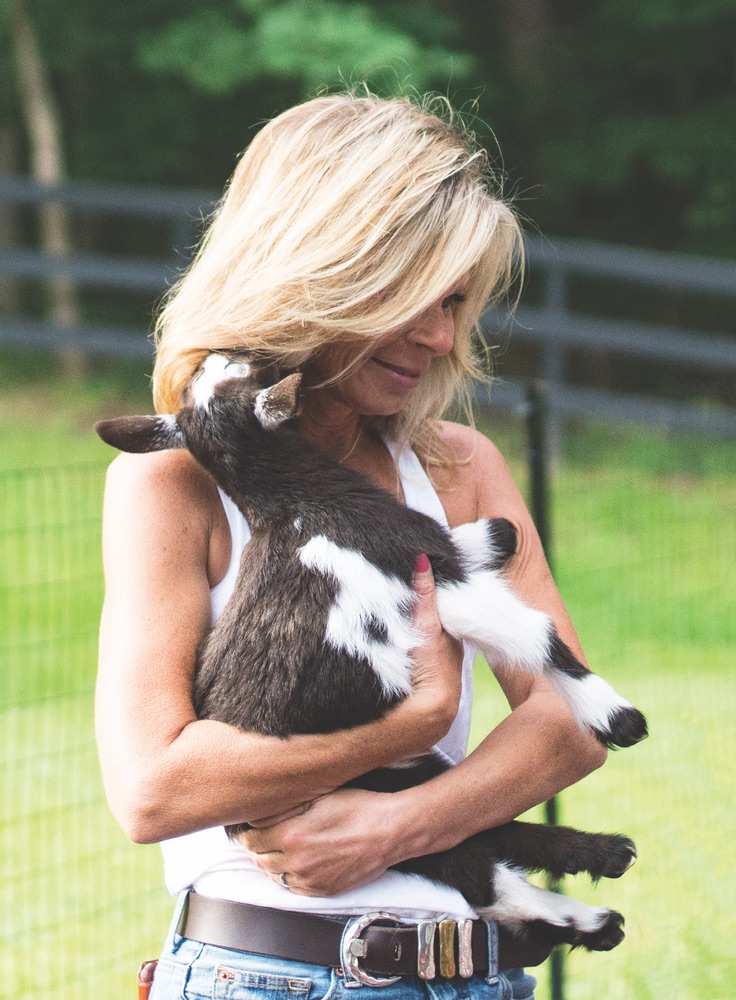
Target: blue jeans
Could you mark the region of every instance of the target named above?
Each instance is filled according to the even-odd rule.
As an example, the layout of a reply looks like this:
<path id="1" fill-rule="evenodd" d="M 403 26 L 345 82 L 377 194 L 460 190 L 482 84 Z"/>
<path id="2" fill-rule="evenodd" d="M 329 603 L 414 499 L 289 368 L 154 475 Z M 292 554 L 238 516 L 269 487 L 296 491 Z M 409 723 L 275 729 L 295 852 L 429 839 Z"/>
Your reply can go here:
<path id="1" fill-rule="evenodd" d="M 536 980 L 519 969 L 503 971 L 489 983 L 481 974 L 465 979 L 425 981 L 417 977 L 403 977 L 394 984 L 381 988 L 346 984 L 341 970 L 278 958 L 214 947 L 176 935 L 177 912 L 163 952 L 159 960 L 149 1000 L 286 1000 L 532 1000 Z"/>

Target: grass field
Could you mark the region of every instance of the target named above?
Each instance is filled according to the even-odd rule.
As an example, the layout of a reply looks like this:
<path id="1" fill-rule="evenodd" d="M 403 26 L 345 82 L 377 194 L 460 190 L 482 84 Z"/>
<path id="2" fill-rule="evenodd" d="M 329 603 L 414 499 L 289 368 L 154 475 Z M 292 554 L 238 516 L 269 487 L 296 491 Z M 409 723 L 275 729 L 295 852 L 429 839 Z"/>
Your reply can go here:
<path id="1" fill-rule="evenodd" d="M 592 665 L 648 713 L 653 736 L 647 743 L 612 756 L 604 768 L 561 796 L 562 820 L 588 829 L 621 830 L 636 838 L 641 860 L 622 880 L 591 886 L 582 879 L 567 880 L 566 892 L 620 909 L 627 916 L 627 941 L 609 955 L 572 954 L 567 960 L 567 1000 L 634 998 L 638 1000 L 731 1000 L 736 994 L 733 838 L 736 780 L 729 749 L 736 734 L 736 621 L 732 596 L 736 590 L 736 463 L 733 447 L 588 427 L 571 428 L 568 451 L 554 479 L 554 549 L 556 573 Z M 101 599 L 98 533 L 102 479 L 110 452 L 88 432 L 99 413 L 145 408 L 145 384 L 130 390 L 113 380 L 101 395 L 95 386 L 80 385 L 71 398 L 66 387 L 28 382 L 0 404 L 0 430 L 4 444 L 0 470 L 0 553 L 5 569 L 0 587 L 0 721 L 2 740 L 0 843 L 0 1000 L 71 1000 L 80 993 L 116 1000 L 133 995 L 135 965 L 158 950 L 171 904 L 161 886 L 159 849 L 129 845 L 104 806 L 94 749 L 91 714 L 96 625 Z M 504 715 L 504 704 L 486 668 L 478 665 L 474 741 Z M 497 421 L 492 432 L 524 480 L 520 427 Z M 545 971 L 538 996 L 546 997 Z"/>

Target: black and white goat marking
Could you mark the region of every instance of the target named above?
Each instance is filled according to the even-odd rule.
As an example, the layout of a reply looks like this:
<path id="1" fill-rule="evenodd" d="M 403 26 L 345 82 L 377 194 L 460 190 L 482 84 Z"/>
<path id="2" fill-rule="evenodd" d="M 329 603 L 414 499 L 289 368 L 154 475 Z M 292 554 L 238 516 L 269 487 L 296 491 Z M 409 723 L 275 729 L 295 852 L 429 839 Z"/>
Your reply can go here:
<path id="1" fill-rule="evenodd" d="M 566 896 L 549 892 L 528 882 L 520 872 L 501 862 L 496 866 L 495 879 L 496 900 L 492 906 L 480 908 L 480 914 L 487 919 L 497 921 L 519 935 L 523 935 L 526 926 L 536 922 L 560 929 L 563 935 L 574 927 L 581 935 L 592 936 L 609 931 L 614 932 L 620 929 L 620 924 L 610 919 L 611 911 L 603 907 L 593 907 Z"/>
<path id="2" fill-rule="evenodd" d="M 233 352 L 208 356 L 177 416 L 119 418 L 101 422 L 96 429 L 105 442 L 126 451 L 143 452 L 185 446 L 240 508 L 251 529 L 234 592 L 199 652 L 193 694 L 197 715 L 274 736 L 333 731 L 377 719 L 412 690 L 411 650 L 418 642 L 412 623 L 414 564 L 420 552 L 429 556 L 435 578 L 440 619 L 449 634 L 479 646 L 490 664 L 548 676 L 582 728 L 587 727 L 607 746 L 628 746 L 647 736 L 645 717 L 600 678 L 588 672 L 558 636 L 549 617 L 518 600 L 499 572 L 516 549 L 516 532 L 508 520 L 485 519 L 447 531 L 430 518 L 405 507 L 357 473 L 343 467 L 303 441 L 292 421 L 298 405 L 299 374 L 280 378 L 275 366 L 254 355 Z M 637 857 L 634 845 L 628 838 L 516 822 L 473 836 L 450 851 L 402 862 L 397 869 L 417 873 L 458 888 L 475 908 L 515 933 L 550 942 L 562 941 L 596 950 L 613 948 L 623 939 L 622 916 L 608 909 L 591 907 L 529 885 L 516 869 L 545 870 L 555 875 L 587 871 L 593 878 L 621 876 Z M 448 765 L 431 752 L 364 775 L 352 785 L 389 792 L 417 785 L 444 771 Z M 227 828 L 232 836 L 248 825 Z"/>
<path id="3" fill-rule="evenodd" d="M 324 639 L 332 648 L 349 656 L 361 658 L 369 662 L 388 697 L 408 695 L 411 689 L 411 650 L 420 642 L 408 616 L 413 604 L 413 593 L 403 580 L 387 575 L 370 562 L 361 552 L 341 547 L 323 535 L 316 535 L 298 550 L 298 558 L 304 566 L 335 581 L 336 587 L 334 602 L 328 613 Z"/>

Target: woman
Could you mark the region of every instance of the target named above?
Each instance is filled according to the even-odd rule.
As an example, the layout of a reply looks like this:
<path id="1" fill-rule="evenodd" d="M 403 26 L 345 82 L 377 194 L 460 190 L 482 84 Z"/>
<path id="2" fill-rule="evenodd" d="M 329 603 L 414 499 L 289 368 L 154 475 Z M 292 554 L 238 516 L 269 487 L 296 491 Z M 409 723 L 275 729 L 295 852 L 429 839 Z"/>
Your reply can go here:
<path id="1" fill-rule="evenodd" d="M 577 726 L 545 680 L 498 675 L 512 712 L 466 759 L 473 649 L 462 650 L 440 629 L 430 568 L 423 559 L 417 566 L 415 689 L 411 697 L 377 723 L 332 734 L 273 739 L 195 718 L 190 694 L 197 646 L 232 591 L 248 529 L 242 516 L 186 451 L 117 457 L 108 474 L 104 536 L 107 591 L 102 623 L 97 709 L 100 754 L 110 806 L 127 834 L 137 842 L 163 841 L 167 884 L 182 900 L 154 981 L 152 997 L 273 995 L 273 990 L 317 996 L 362 986 L 316 945 L 316 926 L 340 936 L 347 919 L 389 910 L 403 922 L 475 916 L 455 890 L 387 869 L 400 860 L 449 848 L 476 832 L 508 821 L 600 766 L 606 752 Z M 172 412 L 202 359 L 216 348 L 250 347 L 303 374 L 302 437 L 417 508 L 452 526 L 482 517 L 508 517 L 519 530 L 520 546 L 508 569 L 508 580 L 523 599 L 551 615 L 562 638 L 582 657 L 580 646 L 550 574 L 528 512 L 497 449 L 471 428 L 438 420 L 475 370 L 472 333 L 483 306 L 509 288 L 519 241 L 516 219 L 491 186 L 486 157 L 452 122 L 406 100 L 383 101 L 370 96 L 326 96 L 290 110 L 263 128 L 244 154 L 194 264 L 170 296 L 159 320 L 154 392 L 158 412 Z M 529 998 L 534 981 L 511 967 L 544 959 L 503 940 L 498 977 L 491 928 L 482 971 L 429 985 L 408 968 L 385 995 L 417 996 L 442 989 L 452 995 Z M 359 774 L 436 744 L 458 765 L 425 785 L 392 795 L 340 787 Z M 225 900 L 205 934 L 185 907 L 189 886 L 202 898 Z M 246 924 L 254 903 L 267 926 L 256 946 Z M 228 841 L 221 826 L 248 821 L 253 827 L 236 845 Z M 342 919 L 314 924 L 314 913 Z"/>

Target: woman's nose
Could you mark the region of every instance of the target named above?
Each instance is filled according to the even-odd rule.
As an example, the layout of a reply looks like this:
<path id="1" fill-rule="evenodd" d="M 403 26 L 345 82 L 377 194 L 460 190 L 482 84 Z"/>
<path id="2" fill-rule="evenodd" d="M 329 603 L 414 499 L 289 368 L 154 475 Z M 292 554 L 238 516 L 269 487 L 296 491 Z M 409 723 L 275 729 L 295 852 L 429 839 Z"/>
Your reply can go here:
<path id="1" fill-rule="evenodd" d="M 450 352 L 454 344 L 455 328 L 455 321 L 452 307 L 443 308 L 442 304 L 438 304 L 426 312 L 411 332 L 410 338 L 413 342 L 429 348 L 435 356 L 445 355 Z"/>

